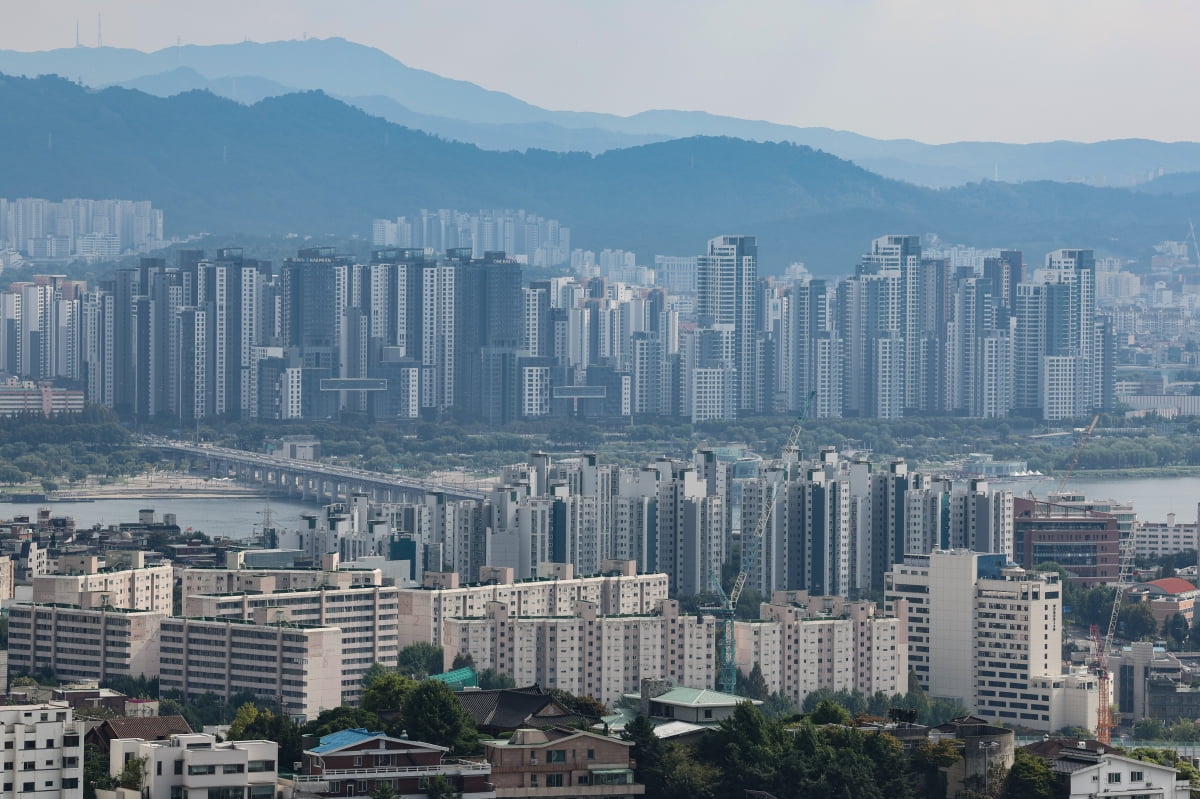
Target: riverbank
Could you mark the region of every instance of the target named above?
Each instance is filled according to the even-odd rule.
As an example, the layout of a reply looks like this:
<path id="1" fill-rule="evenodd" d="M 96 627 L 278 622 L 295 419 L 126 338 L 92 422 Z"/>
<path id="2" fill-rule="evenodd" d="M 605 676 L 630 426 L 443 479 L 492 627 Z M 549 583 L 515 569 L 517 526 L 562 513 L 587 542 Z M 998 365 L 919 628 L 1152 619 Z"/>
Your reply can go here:
<path id="1" fill-rule="evenodd" d="M 63 488 L 50 494 L 46 502 L 52 505 L 55 500 L 85 500 L 135 498 L 158 499 L 195 499 L 248 498 L 265 497 L 272 494 L 259 486 L 249 486 L 226 479 L 215 479 L 183 473 L 163 472 L 152 472 L 110 483 L 92 481 Z"/>
<path id="2" fill-rule="evenodd" d="M 1089 470 L 1079 469 L 1074 472 L 1073 477 L 1089 480 L 1143 479 L 1164 478 L 1191 477 L 1200 476 L 1200 466 L 1174 466 L 1170 467 L 1155 467 L 1128 469 L 1099 469 Z M 1052 479 L 1057 479 L 1059 475 L 1049 475 Z"/>

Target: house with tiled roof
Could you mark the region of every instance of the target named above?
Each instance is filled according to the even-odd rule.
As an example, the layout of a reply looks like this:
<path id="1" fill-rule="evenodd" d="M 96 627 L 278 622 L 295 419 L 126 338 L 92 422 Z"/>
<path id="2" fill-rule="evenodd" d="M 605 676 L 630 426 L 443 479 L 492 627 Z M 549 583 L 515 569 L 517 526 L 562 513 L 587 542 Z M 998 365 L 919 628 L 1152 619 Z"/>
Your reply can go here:
<path id="1" fill-rule="evenodd" d="M 101 751 L 107 753 L 110 749 L 110 742 L 116 739 L 140 739 L 144 741 L 167 741 L 174 735 L 189 734 L 193 732 L 185 718 L 179 715 L 132 717 L 113 718 L 106 720 L 86 733 L 85 742 L 96 745 Z"/>
<path id="2" fill-rule="evenodd" d="M 484 735 L 497 735 L 524 727 L 539 729 L 575 726 L 588 720 L 574 713 L 560 703 L 553 695 L 544 692 L 538 685 L 509 689 L 461 691 L 455 694 L 463 708 L 471 717 L 477 729 Z"/>
<path id="3" fill-rule="evenodd" d="M 495 799 L 496 794 L 490 782 L 491 766 L 485 761 L 460 759 L 447 756 L 448 749 L 433 744 L 388 736 L 383 732 L 357 728 L 343 730 L 315 739 L 306 739 L 301 772 L 293 780 L 297 796 L 369 796 L 387 784 L 399 795 L 426 794 L 430 778 L 438 776 L 446 778 L 463 799 Z"/>
<path id="4" fill-rule="evenodd" d="M 738 704 L 748 701 L 761 706 L 761 701 L 709 689 L 684 687 L 668 687 L 661 685 L 661 681 L 645 680 L 640 693 L 626 696 L 639 702 L 639 712 L 653 719 L 670 719 L 705 725 L 713 725 L 732 715 Z"/>

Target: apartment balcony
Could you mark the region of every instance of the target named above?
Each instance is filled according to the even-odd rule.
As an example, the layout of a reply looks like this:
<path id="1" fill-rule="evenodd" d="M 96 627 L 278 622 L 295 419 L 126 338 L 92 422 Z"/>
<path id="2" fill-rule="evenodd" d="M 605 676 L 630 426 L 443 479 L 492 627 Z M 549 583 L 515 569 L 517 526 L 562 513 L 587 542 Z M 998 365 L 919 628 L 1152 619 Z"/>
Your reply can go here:
<path id="1" fill-rule="evenodd" d="M 491 772 L 491 765 L 486 763 L 462 760 L 446 760 L 441 763 L 424 766 L 386 766 L 345 769 L 327 769 L 319 774 L 296 775 L 294 779 L 297 784 L 309 787 L 314 783 L 325 783 L 350 779 L 387 779 L 391 778 L 432 776 L 440 774 L 469 776 L 478 775 L 488 776 Z"/>
<path id="2" fill-rule="evenodd" d="M 598 797 L 640 795 L 645 794 L 645 786 L 640 784 L 625 785 L 579 785 L 556 787 L 496 787 L 496 799 L 515 799 L 519 797 L 539 798 L 544 797 L 548 799 L 556 797 Z"/>

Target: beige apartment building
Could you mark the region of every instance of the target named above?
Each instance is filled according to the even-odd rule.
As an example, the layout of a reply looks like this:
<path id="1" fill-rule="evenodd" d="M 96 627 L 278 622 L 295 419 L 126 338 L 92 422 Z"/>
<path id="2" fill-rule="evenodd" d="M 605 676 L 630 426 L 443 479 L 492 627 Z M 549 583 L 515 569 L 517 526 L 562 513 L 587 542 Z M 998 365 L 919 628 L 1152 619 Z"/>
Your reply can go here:
<path id="1" fill-rule="evenodd" d="M 453 617 L 444 619 L 443 651 L 448 663 L 459 653 L 470 653 L 478 669 L 493 668 L 512 677 L 518 685 L 537 684 L 595 698 L 607 704 L 616 703 L 624 694 L 638 691 L 643 678 L 665 678 L 678 685 L 705 687 L 715 683 L 715 639 L 718 622 L 713 615 L 683 615 L 676 600 L 662 600 L 653 613 L 603 615 L 597 602 L 577 601 L 569 614 L 520 616 L 512 611 L 507 603 L 499 601 L 488 603 L 482 615 L 468 618 Z"/>
<path id="2" fill-rule="evenodd" d="M 541 563 L 538 567 L 539 578 L 515 581 L 513 568 L 483 567 L 478 584 L 463 585 L 455 572 L 425 573 L 423 587 L 399 590 L 399 639 L 401 647 L 421 641 L 442 645 L 444 622 L 450 618 L 484 618 L 492 602 L 504 605 L 513 617 L 573 616 L 578 602 L 593 603 L 601 616 L 623 614 L 646 615 L 654 612 L 668 596 L 668 577 L 664 574 L 637 574 L 635 561 L 603 561 L 601 575 L 575 578 L 571 564 Z"/>
<path id="3" fill-rule="evenodd" d="M 210 692 L 226 699 L 241 691 L 249 691 L 266 700 L 281 700 L 288 714 L 296 718 L 313 719 L 320 711 L 342 705 L 342 631 L 335 627 L 301 625 L 287 622 L 263 624 L 231 619 L 165 618 L 161 625 L 159 678 L 161 691 L 177 690 L 186 696 L 196 696 Z"/>
<path id="4" fill-rule="evenodd" d="M 108 607 L 116 609 L 172 612 L 173 571 L 170 564 L 147 566 L 144 551 L 109 551 L 104 560 L 92 554 L 59 557 L 56 573 L 35 575 L 32 581 L 32 599 L 34 603 L 73 605 L 86 609 Z"/>
<path id="5" fill-rule="evenodd" d="M 183 595 L 249 592 L 271 593 L 277 591 L 336 589 L 383 585 L 382 572 L 378 569 L 342 569 L 339 558 L 335 553 L 322 556 L 322 564 L 320 569 L 259 569 L 212 567 L 199 567 L 184 569 L 182 577 Z"/>
<path id="6" fill-rule="evenodd" d="M 234 619 L 262 624 L 285 623 L 338 628 L 342 634 L 341 687 L 345 701 L 356 703 L 361 695 L 363 673 L 375 662 L 394 668 L 398 658 L 398 588 L 378 586 L 314 589 L 264 590 L 270 586 L 271 574 L 259 574 L 257 579 L 263 593 L 255 593 L 249 588 L 234 594 L 184 595 L 182 615 L 192 618 Z"/>
<path id="7" fill-rule="evenodd" d="M 11 675 L 28 674 L 48 668 L 62 681 L 103 681 L 113 676 L 152 677 L 158 674 L 160 624 L 169 616 L 169 610 L 105 610 L 67 605 L 16 603 L 9 608 L 9 671 Z"/>
<path id="8" fill-rule="evenodd" d="M 907 627 L 899 618 L 882 616 L 872 602 L 849 603 L 836 596 L 809 597 L 804 591 L 781 591 L 773 593 L 771 602 L 760 604 L 760 618 L 752 621 L 739 621 L 734 624 L 736 660 L 743 672 L 749 673 L 755 664 L 760 667 L 767 685 L 772 692 L 781 691 L 799 706 L 808 694 L 821 689 L 850 691 L 900 693 L 907 690 L 908 660 Z M 904 607 L 898 603 L 899 616 L 904 614 Z"/>

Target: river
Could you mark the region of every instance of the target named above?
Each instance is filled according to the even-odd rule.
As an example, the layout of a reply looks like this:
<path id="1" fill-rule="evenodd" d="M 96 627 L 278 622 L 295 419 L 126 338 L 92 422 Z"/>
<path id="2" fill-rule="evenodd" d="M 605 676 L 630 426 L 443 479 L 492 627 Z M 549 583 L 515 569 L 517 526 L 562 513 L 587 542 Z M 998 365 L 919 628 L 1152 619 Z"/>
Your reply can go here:
<path id="1" fill-rule="evenodd" d="M 1117 478 L 1093 479 L 1077 476 L 1072 479 L 1067 487 L 1068 491 L 1082 493 L 1092 500 L 1115 500 L 1132 504 L 1140 521 L 1165 522 L 1169 513 L 1176 513 L 1178 522 L 1194 522 L 1197 518 L 1197 504 L 1200 500 L 1200 475 L 1153 478 Z M 1043 480 L 1017 482 L 1004 485 L 1018 495 L 1023 495 L 1031 489 L 1042 499 L 1057 488 L 1058 478 L 1048 478 Z"/>
<path id="2" fill-rule="evenodd" d="M 267 502 L 263 497 L 239 497 L 235 498 L 190 498 L 174 500 L 159 498 L 150 499 L 140 498 L 98 499 L 92 502 L 48 503 L 0 503 L 0 518 L 8 519 L 20 515 L 34 515 L 40 507 L 51 507 L 53 516 L 69 516 L 74 518 L 78 529 L 86 528 L 98 523 L 105 525 L 137 521 L 139 509 L 153 508 L 160 522 L 164 513 L 174 513 L 181 528 L 201 531 L 208 535 L 240 539 L 251 538 L 261 527 Z M 288 500 L 270 499 L 272 523 L 277 527 L 294 529 L 300 525 L 300 513 L 318 511 L 320 506 Z"/>

